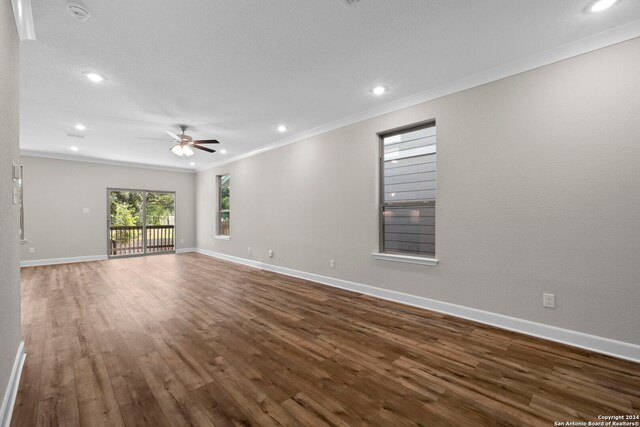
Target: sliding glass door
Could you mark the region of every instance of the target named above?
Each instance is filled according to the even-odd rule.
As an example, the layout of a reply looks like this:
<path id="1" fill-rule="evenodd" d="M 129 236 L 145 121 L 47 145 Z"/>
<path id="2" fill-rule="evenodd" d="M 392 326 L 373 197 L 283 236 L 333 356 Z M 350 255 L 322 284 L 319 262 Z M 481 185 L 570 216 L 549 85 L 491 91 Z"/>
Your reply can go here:
<path id="1" fill-rule="evenodd" d="M 144 192 L 124 190 L 111 190 L 108 192 L 110 209 L 109 233 L 110 247 L 109 256 L 144 254 L 144 235 L 143 218 Z"/>
<path id="2" fill-rule="evenodd" d="M 160 192 L 119 189 L 107 189 L 109 209 L 108 222 L 108 230 L 109 256 L 113 257 L 175 252 L 175 192 Z"/>
<path id="3" fill-rule="evenodd" d="M 174 234 L 175 228 L 175 194 L 164 192 L 146 192 L 145 205 L 146 249 L 146 253 L 171 252 L 175 250 L 175 238 Z"/>

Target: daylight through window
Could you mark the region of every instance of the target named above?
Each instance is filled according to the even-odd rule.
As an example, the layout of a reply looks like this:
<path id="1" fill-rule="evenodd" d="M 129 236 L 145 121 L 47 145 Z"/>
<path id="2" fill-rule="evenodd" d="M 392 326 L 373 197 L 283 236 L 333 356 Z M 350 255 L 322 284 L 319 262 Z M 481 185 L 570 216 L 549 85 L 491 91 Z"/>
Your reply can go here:
<path id="1" fill-rule="evenodd" d="M 224 175 L 218 176 L 218 212 L 217 231 L 217 235 L 224 236 L 230 236 L 230 175 Z"/>
<path id="2" fill-rule="evenodd" d="M 435 122 L 428 125 L 383 135 L 381 137 L 381 252 L 423 256 L 435 256 L 435 217 L 436 195 L 436 131 Z"/>

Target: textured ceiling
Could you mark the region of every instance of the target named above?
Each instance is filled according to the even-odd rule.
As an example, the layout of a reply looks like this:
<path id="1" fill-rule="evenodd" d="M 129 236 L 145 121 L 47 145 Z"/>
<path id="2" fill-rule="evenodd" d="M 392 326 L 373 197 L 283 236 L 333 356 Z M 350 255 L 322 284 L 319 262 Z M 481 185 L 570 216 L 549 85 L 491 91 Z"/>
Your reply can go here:
<path id="1" fill-rule="evenodd" d="M 169 1 L 145 0 L 87 0 L 82 3 L 93 15 L 82 23 L 69 14 L 63 0 L 32 0 L 37 41 L 21 44 L 21 146 L 23 150 L 179 168 L 191 167 L 169 151 L 172 145 L 162 131 L 183 123 L 190 124 L 193 138 L 218 138 L 229 154 L 197 152 L 191 159 L 200 169 L 327 123 L 500 66 L 507 64 L 640 19 L 640 1 L 620 0 L 613 8 L 598 14 L 585 12 L 589 2 L 576 0 L 365 0 L 350 8 L 338 0 L 214 0 Z M 81 75 L 87 71 L 98 71 L 108 79 L 100 85 L 92 84 Z M 377 84 L 387 85 L 391 91 L 382 97 L 373 97 L 368 89 Z M 88 127 L 82 139 L 67 136 L 79 121 Z M 286 136 L 274 130 L 282 122 L 290 128 Z M 71 144 L 81 148 L 76 154 L 69 151 Z"/>

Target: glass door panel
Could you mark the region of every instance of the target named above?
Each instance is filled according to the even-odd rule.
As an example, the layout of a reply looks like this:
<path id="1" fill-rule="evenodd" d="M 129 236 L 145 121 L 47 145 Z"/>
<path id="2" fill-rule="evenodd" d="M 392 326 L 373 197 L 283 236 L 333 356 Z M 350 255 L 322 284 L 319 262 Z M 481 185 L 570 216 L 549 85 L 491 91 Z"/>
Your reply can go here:
<path id="1" fill-rule="evenodd" d="M 175 251 L 175 194 L 167 192 L 147 192 L 145 209 L 146 215 L 145 225 L 146 227 L 146 253 L 172 252 Z"/>
<path id="2" fill-rule="evenodd" d="M 109 190 L 108 196 L 110 208 L 109 221 L 109 256 L 115 256 L 141 254 L 145 251 L 143 227 L 144 205 L 144 192 L 136 191 Z"/>

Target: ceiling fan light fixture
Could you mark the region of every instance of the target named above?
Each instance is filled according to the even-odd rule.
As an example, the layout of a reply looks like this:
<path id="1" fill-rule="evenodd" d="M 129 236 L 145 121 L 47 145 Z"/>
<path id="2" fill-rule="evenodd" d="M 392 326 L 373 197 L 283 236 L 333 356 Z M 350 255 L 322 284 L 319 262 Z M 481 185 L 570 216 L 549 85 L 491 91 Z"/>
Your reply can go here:
<path id="1" fill-rule="evenodd" d="M 183 147 L 179 145 L 175 145 L 171 150 L 173 153 L 179 156 L 182 156 L 183 154 Z"/>
<path id="2" fill-rule="evenodd" d="M 195 154 L 194 148 L 210 153 L 215 153 L 216 151 L 207 147 L 206 144 L 219 144 L 219 141 L 214 139 L 200 140 L 195 140 L 189 135 L 185 133 L 188 128 L 188 125 L 180 125 L 181 134 L 179 135 L 171 131 L 165 130 L 165 133 L 172 138 L 174 145 L 171 151 L 175 154 L 182 157 L 189 157 Z"/>
<path id="3" fill-rule="evenodd" d="M 193 155 L 194 153 L 192 149 L 188 146 L 187 147 L 186 145 L 182 147 L 182 151 L 184 155 L 188 157 Z"/>

